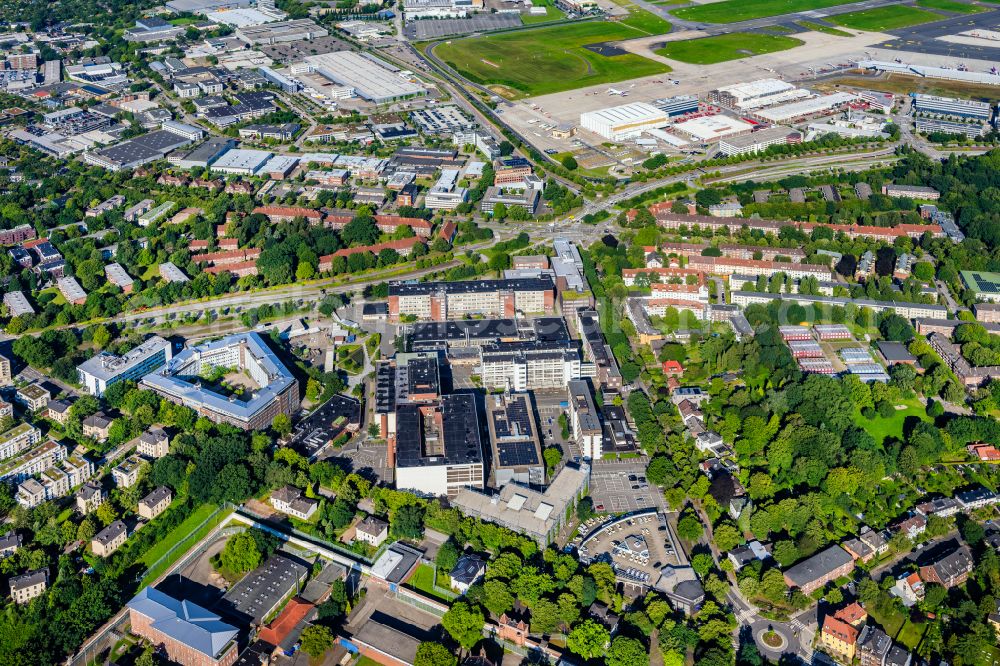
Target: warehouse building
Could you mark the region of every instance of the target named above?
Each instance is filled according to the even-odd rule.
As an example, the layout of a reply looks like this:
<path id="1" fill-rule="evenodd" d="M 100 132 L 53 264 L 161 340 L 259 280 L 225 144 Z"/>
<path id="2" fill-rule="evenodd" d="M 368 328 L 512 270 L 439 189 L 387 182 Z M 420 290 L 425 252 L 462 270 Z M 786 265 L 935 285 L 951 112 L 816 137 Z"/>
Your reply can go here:
<path id="1" fill-rule="evenodd" d="M 848 104 L 857 100 L 857 96 L 852 93 L 839 92 L 781 105 L 757 111 L 753 115 L 755 119 L 770 123 L 793 123 L 820 116 L 833 114 L 845 108 Z"/>
<path id="2" fill-rule="evenodd" d="M 210 170 L 228 174 L 251 176 L 257 174 L 272 157 L 273 153 L 264 150 L 242 149 L 231 149 L 223 154 L 210 165 Z"/>
<path id="3" fill-rule="evenodd" d="M 744 112 L 754 109 L 792 101 L 810 96 L 809 92 L 784 81 L 771 78 L 745 83 L 732 85 L 713 90 L 708 93 L 708 100 L 712 102 L 739 112 Z"/>
<path id="4" fill-rule="evenodd" d="M 694 118 L 677 123 L 672 127 L 675 131 L 684 137 L 700 143 L 709 143 L 718 141 L 724 138 L 748 134 L 753 130 L 754 126 L 750 123 L 720 114 L 715 115 Z"/>
<path id="5" fill-rule="evenodd" d="M 335 83 L 352 89 L 361 97 L 370 102 L 381 104 L 425 95 L 427 91 L 426 87 L 411 77 L 404 77 L 398 69 L 375 57 L 347 51 L 341 51 L 305 57 L 306 71 L 312 71 Z"/>
<path id="6" fill-rule="evenodd" d="M 798 131 L 788 127 L 776 126 L 748 134 L 732 137 L 727 137 L 719 141 L 720 151 L 726 156 L 750 154 L 760 152 L 773 145 L 783 145 L 800 143 L 803 135 Z"/>
<path id="7" fill-rule="evenodd" d="M 236 30 L 235 36 L 253 46 L 266 45 L 305 40 L 311 40 L 326 36 L 330 33 L 311 19 L 297 19 L 293 20 L 241 27 Z"/>
<path id="8" fill-rule="evenodd" d="M 661 128 L 669 124 L 669 115 L 664 111 L 648 103 L 638 102 L 595 111 L 585 112 L 580 115 L 580 126 L 584 129 L 591 131 L 611 141 L 620 141 L 640 136 L 644 131 Z"/>

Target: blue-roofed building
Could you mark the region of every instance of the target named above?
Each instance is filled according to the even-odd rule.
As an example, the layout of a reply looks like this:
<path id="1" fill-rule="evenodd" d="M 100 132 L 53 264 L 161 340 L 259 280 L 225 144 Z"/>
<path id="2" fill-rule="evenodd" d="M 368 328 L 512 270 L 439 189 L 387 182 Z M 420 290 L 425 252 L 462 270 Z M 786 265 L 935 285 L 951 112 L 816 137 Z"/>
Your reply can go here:
<path id="1" fill-rule="evenodd" d="M 153 645 L 162 646 L 171 661 L 188 666 L 229 666 L 235 662 L 238 656 L 237 639 L 238 629 L 222 621 L 221 617 L 194 603 L 172 597 L 152 587 L 146 587 L 128 603 L 132 633 L 149 640 Z"/>

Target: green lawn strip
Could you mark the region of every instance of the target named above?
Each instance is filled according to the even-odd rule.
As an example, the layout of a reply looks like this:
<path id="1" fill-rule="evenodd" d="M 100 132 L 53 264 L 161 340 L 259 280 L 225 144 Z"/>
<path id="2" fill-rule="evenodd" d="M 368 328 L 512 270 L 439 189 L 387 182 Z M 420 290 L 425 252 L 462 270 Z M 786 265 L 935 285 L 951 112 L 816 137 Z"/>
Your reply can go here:
<path id="1" fill-rule="evenodd" d="M 853 35 L 847 32 L 830 26 L 808 21 L 799 21 L 798 25 L 809 30 L 826 34 L 844 37 L 850 37 Z"/>
<path id="2" fill-rule="evenodd" d="M 671 24 L 662 18 L 642 9 L 636 10 L 630 10 L 630 15 L 621 21 L 621 23 L 642 31 L 650 35 L 668 34 L 672 28 Z"/>
<path id="3" fill-rule="evenodd" d="M 902 28 L 943 19 L 942 15 L 904 5 L 893 5 L 832 16 L 826 19 L 832 23 L 859 30 L 878 32 Z"/>
<path id="4" fill-rule="evenodd" d="M 554 6 L 546 6 L 546 14 L 542 15 L 522 14 L 521 18 L 523 25 L 530 25 L 558 20 L 564 17 L 564 13 Z"/>
<path id="5" fill-rule="evenodd" d="M 901 410 L 896 410 L 893 416 L 887 419 L 877 416 L 873 419 L 869 420 L 856 411 L 853 417 L 854 422 L 869 433 L 877 442 L 881 442 L 890 436 L 901 440 L 903 433 L 903 428 L 905 421 L 908 417 L 916 417 L 926 421 L 930 421 L 924 406 L 916 399 L 900 401 L 896 404 L 905 404 L 908 408 Z"/>
<path id="6" fill-rule="evenodd" d="M 412 577 L 408 580 L 407 585 L 419 591 L 432 598 L 445 602 L 449 602 L 454 599 L 443 594 L 434 588 L 434 566 L 423 564 L 417 568 Z"/>
<path id="7" fill-rule="evenodd" d="M 983 12 L 985 8 L 976 5 L 955 1 L 957 0 L 917 0 L 916 5 L 924 8 L 942 10 L 962 14 L 971 14 Z"/>
<path id="8" fill-rule="evenodd" d="M 559 92 L 592 85 L 617 82 L 671 71 L 666 65 L 632 54 L 605 56 L 583 47 L 597 43 L 626 40 L 646 36 L 643 32 L 624 24 L 605 21 L 589 21 L 577 23 L 454 40 L 436 47 L 435 54 L 470 80 L 480 84 L 502 86 L 510 90 L 513 97 L 531 96 Z"/>
<path id="9" fill-rule="evenodd" d="M 653 52 L 665 57 L 692 64 L 711 64 L 790 49 L 802 45 L 802 41 L 792 37 L 754 33 L 730 33 L 708 37 L 681 41 L 668 42 Z"/>
<path id="10" fill-rule="evenodd" d="M 139 561 L 147 566 L 151 566 L 167 553 L 174 545 L 183 542 L 185 545 L 174 550 L 168 558 L 157 565 L 155 570 L 151 570 L 140 584 L 144 586 L 152 582 L 159 575 L 175 562 L 189 549 L 224 519 L 227 514 L 221 511 L 213 520 L 198 528 L 218 507 L 208 502 L 198 507 L 181 523 L 142 556 Z"/>
<path id="11" fill-rule="evenodd" d="M 682 8 L 670 12 L 675 16 L 686 20 L 710 23 L 733 23 L 753 19 L 836 6 L 849 3 L 853 0 L 723 0 L 718 2 Z"/>

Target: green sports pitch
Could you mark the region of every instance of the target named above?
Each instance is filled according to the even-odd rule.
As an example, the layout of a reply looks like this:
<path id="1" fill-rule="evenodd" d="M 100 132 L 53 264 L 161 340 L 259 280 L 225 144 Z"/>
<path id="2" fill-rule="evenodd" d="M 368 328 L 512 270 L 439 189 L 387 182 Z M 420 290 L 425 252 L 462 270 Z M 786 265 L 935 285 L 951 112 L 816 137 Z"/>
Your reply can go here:
<path id="1" fill-rule="evenodd" d="M 723 24 L 824 8 L 847 4 L 856 0 L 722 0 L 718 2 L 691 6 L 669 12 L 679 18 L 691 21 Z"/>
<path id="2" fill-rule="evenodd" d="M 659 55 L 690 64 L 711 64 L 790 49 L 804 44 L 801 40 L 781 35 L 750 33 L 730 33 L 689 40 L 668 42 L 654 51 Z"/>
<path id="3" fill-rule="evenodd" d="M 462 39 L 455 39 L 439 44 L 434 50 L 434 54 L 468 79 L 512 99 L 553 93 L 669 72 L 670 68 L 665 64 L 622 51 L 610 42 L 647 37 L 648 33 L 626 24 L 606 21 L 583 22 Z"/>

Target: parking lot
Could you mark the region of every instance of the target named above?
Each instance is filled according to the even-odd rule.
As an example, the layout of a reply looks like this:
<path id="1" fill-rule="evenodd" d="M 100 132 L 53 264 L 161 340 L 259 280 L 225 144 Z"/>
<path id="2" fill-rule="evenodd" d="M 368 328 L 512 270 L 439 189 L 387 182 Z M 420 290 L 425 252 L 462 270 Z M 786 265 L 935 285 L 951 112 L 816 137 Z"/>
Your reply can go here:
<path id="1" fill-rule="evenodd" d="M 680 564 L 663 514 L 648 514 L 641 516 L 610 523 L 592 538 L 580 546 L 580 556 L 583 561 L 608 561 L 612 563 L 619 577 L 640 584 L 650 584 L 656 581 L 663 566 Z"/>
<path id="2" fill-rule="evenodd" d="M 619 460 L 595 461 L 591 470 L 590 494 L 596 510 L 611 513 L 625 513 L 652 508 L 665 509 L 665 504 L 662 495 L 656 488 L 649 485 L 645 478 L 646 458 Z"/>
<path id="3" fill-rule="evenodd" d="M 351 466 L 351 471 L 358 472 L 368 469 L 382 481 L 391 482 L 393 478 L 393 471 L 387 467 L 387 450 L 385 444 L 358 444 L 352 443 L 339 450 L 327 448 L 320 459 L 335 458 L 347 460 Z"/>
<path id="4" fill-rule="evenodd" d="M 512 13 L 500 14 L 481 14 L 464 18 L 457 18 L 407 22 L 403 32 L 408 38 L 420 41 L 454 35 L 468 34 L 476 32 L 485 32 L 516 27 L 520 27 L 522 23 L 519 15 Z"/>

